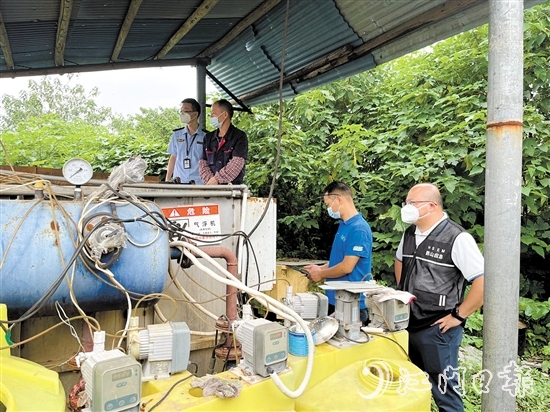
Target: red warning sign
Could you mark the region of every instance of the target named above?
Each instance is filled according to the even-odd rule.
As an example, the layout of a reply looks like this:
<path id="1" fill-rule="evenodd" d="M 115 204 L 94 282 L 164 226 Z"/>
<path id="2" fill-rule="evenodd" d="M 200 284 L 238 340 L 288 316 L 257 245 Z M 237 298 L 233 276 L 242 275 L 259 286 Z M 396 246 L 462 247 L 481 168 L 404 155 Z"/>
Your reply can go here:
<path id="1" fill-rule="evenodd" d="M 214 203 L 209 205 L 196 205 L 169 207 L 162 208 L 162 212 L 165 217 L 178 223 L 186 232 L 186 236 L 195 240 L 199 244 L 207 243 L 208 244 L 219 243 L 220 238 L 214 235 L 221 235 L 221 228 L 219 212 L 219 206 Z M 206 241 L 201 243 L 201 240 Z"/>
<path id="2" fill-rule="evenodd" d="M 188 206 L 166 207 L 162 208 L 162 212 L 166 218 L 176 218 L 197 217 L 204 216 L 219 215 L 219 206 L 214 204 L 215 205 L 194 205 Z"/>

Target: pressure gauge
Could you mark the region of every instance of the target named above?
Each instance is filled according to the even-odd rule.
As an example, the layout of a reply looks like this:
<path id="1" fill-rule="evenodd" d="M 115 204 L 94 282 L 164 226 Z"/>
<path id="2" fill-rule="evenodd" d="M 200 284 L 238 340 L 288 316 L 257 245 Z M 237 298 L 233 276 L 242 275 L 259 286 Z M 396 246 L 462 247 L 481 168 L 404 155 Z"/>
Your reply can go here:
<path id="1" fill-rule="evenodd" d="M 63 167 L 63 175 L 68 182 L 75 185 L 81 185 L 85 184 L 92 178 L 93 174 L 93 170 L 91 164 L 85 160 L 80 158 L 73 158 L 65 163 Z"/>

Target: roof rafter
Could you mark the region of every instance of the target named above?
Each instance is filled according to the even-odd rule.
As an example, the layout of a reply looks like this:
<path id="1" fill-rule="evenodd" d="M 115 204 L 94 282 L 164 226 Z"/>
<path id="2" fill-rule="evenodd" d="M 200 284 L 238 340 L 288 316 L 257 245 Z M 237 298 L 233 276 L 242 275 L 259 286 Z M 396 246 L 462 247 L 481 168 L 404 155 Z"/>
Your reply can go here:
<path id="1" fill-rule="evenodd" d="M 138 12 L 143 0 L 132 0 L 130 4 L 122 26 L 119 32 L 117 40 L 110 59 L 113 62 L 117 61 L 121 50 L 126 40 L 128 34 L 135 18 Z"/>
<path id="2" fill-rule="evenodd" d="M 199 54 L 196 58 L 211 56 L 216 52 L 224 47 L 234 39 L 243 31 L 264 15 L 282 0 L 267 0 L 259 6 L 244 18 L 220 40 L 210 46 Z"/>
<path id="3" fill-rule="evenodd" d="M 0 78 L 10 78 L 27 76 L 48 75 L 57 74 L 62 75 L 66 73 L 79 73 L 109 70 L 124 69 L 157 67 L 188 66 L 206 65 L 210 64 L 210 59 L 206 58 L 200 59 L 193 58 L 191 59 L 176 59 L 154 60 L 130 61 L 126 61 L 114 63 L 93 64 L 85 65 L 71 65 L 60 67 L 51 67 L 35 69 L 27 69 L 15 70 L 8 72 L 4 71 L 0 71 Z"/>
<path id="4" fill-rule="evenodd" d="M 56 40 L 55 49 L 54 62 L 56 66 L 64 66 L 64 56 L 68 31 L 72 9 L 72 0 L 61 0 L 60 6 L 60 10 L 57 28 Z"/>
<path id="5" fill-rule="evenodd" d="M 154 58 L 154 60 L 162 59 L 195 25 L 206 15 L 210 12 L 213 7 L 217 4 L 219 0 L 204 0 L 201 4 L 195 11 L 172 36 L 168 41 L 157 54 Z"/>
<path id="6" fill-rule="evenodd" d="M 1 13 L 0 14 L 0 44 L 8 70 L 14 70 L 14 63 L 8 36 Z"/>

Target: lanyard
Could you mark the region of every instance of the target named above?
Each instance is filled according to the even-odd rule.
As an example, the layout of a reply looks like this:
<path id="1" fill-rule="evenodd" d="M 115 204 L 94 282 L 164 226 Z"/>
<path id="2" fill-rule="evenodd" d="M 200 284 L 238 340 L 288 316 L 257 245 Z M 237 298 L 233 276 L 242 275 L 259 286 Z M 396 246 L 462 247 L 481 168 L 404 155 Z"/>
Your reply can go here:
<path id="1" fill-rule="evenodd" d="M 188 140 L 189 135 L 186 131 L 186 155 L 188 159 L 189 157 L 190 148 L 192 147 L 192 146 L 197 136 L 197 131 L 193 136 L 192 134 L 193 138 L 190 144 L 189 143 L 189 138 Z"/>

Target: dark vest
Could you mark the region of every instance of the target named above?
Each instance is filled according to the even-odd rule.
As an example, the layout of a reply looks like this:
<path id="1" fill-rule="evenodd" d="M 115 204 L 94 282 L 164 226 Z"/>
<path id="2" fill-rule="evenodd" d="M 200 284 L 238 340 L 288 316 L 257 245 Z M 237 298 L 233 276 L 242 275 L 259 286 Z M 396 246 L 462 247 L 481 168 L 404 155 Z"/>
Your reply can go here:
<path id="1" fill-rule="evenodd" d="M 415 234 L 416 226 L 412 225 L 405 232 L 403 240 L 403 250 L 402 273 L 399 289 L 407 291 L 418 298 L 411 303 L 410 320 L 408 330 L 415 331 L 428 327 L 437 320 L 449 314 L 453 308 L 462 302 L 467 282 L 458 268 L 454 265 L 451 255 L 453 244 L 457 236 L 465 231 L 460 225 L 446 218 L 435 228 L 417 248 L 415 240 Z"/>
<path id="2" fill-rule="evenodd" d="M 220 171 L 233 157 L 233 152 L 239 139 L 246 139 L 246 134 L 242 131 L 231 125 L 223 139 L 218 139 L 217 133 L 218 131 L 209 132 L 205 137 L 205 156 L 211 171 L 214 174 Z M 244 179 L 245 169 L 244 165 L 239 175 L 230 183 L 235 184 L 242 184 Z M 246 159 L 247 153 L 241 156 Z"/>

